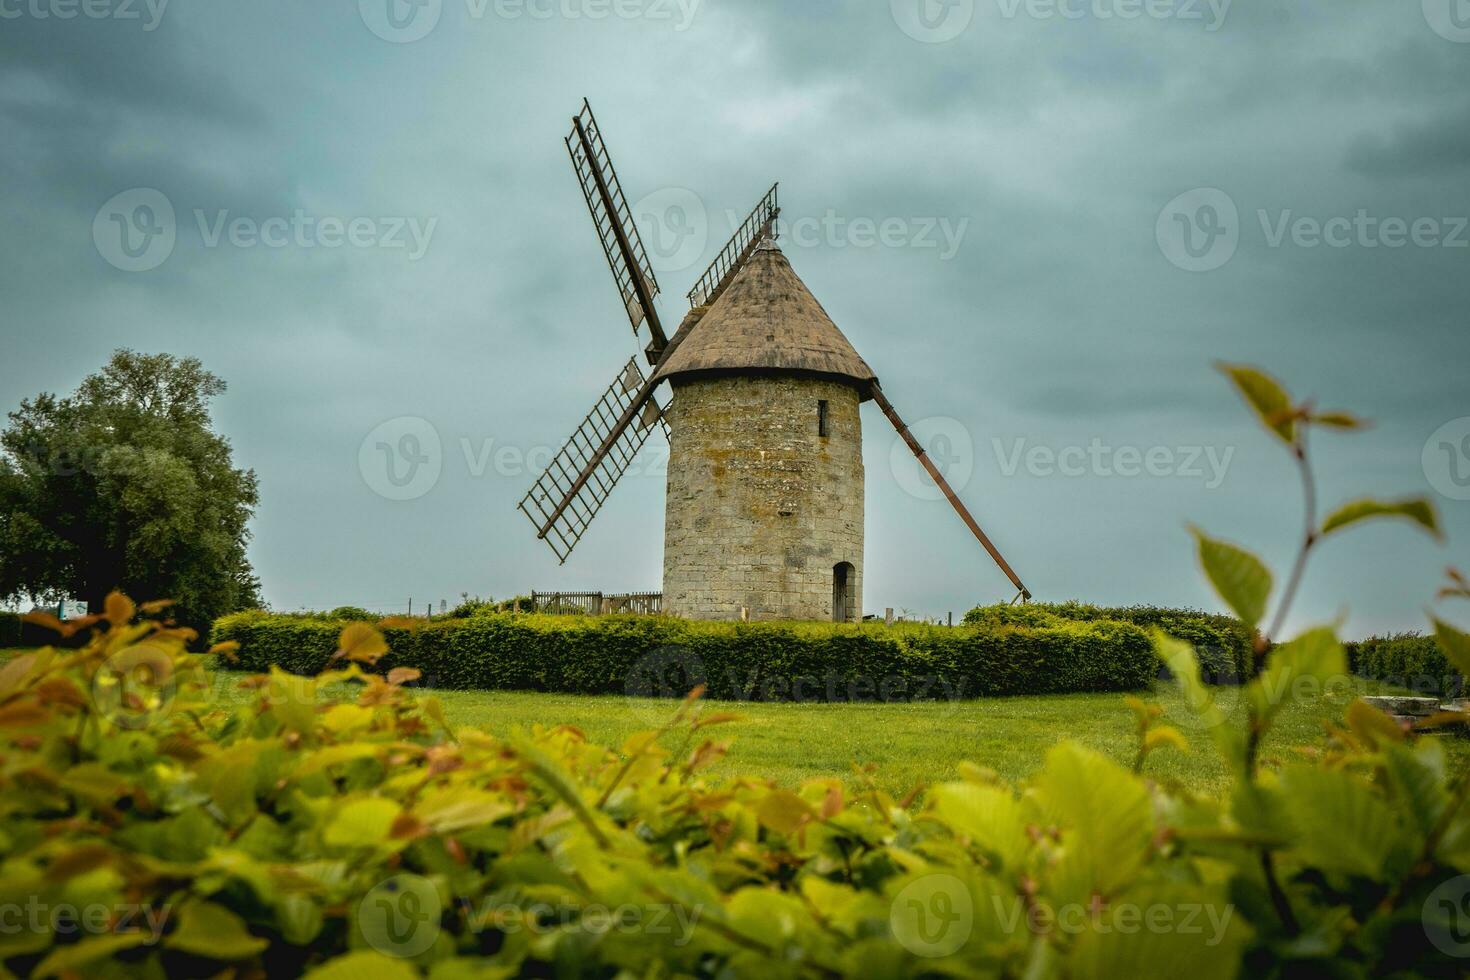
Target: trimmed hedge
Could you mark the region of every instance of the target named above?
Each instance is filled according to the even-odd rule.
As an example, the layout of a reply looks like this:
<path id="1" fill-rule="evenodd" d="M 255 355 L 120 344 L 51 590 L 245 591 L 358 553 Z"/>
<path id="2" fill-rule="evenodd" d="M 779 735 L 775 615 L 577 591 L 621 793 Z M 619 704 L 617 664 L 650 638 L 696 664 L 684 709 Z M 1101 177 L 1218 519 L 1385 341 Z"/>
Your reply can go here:
<path id="1" fill-rule="evenodd" d="M 971 625 L 995 625 L 1054 626 L 1069 622 L 1112 621 L 1130 623 L 1145 630 L 1156 628 L 1194 645 L 1198 654 L 1203 678 L 1212 683 L 1241 683 L 1252 675 L 1254 660 L 1254 632 L 1234 617 L 1191 609 L 1148 606 L 1104 607 L 1070 601 L 1063 603 L 1035 603 L 1014 606 L 998 605 L 975 607 L 966 614 L 964 622 Z"/>
<path id="2" fill-rule="evenodd" d="M 1350 667 L 1355 674 L 1405 688 L 1420 695 L 1461 696 L 1465 690 L 1465 678 L 1451 665 L 1434 637 L 1412 631 L 1382 636 L 1373 636 L 1361 641 L 1346 643 Z"/>
<path id="3" fill-rule="evenodd" d="M 1158 670 L 1146 632 L 1130 624 L 1099 621 L 1040 627 L 960 627 L 739 623 L 699 623 L 665 617 L 492 614 L 411 624 L 387 619 L 380 625 L 392 651 L 378 663 L 383 671 L 402 665 L 421 670 L 425 685 L 453 689 L 505 689 L 587 694 L 636 694 L 679 697 L 700 682 L 711 697 L 736 700 L 899 701 L 1005 695 L 1136 690 L 1147 686 Z M 237 667 L 259 672 L 273 665 L 297 674 L 314 675 L 328 666 L 344 623 L 242 612 L 217 621 L 212 640 L 239 642 Z"/>
<path id="4" fill-rule="evenodd" d="M 21 614 L 8 612 L 0 612 L 0 650 L 16 648 L 31 648 L 49 645 L 67 648 L 78 648 L 89 638 L 91 631 L 85 629 L 70 637 L 59 637 L 46 627 L 24 622 Z"/>

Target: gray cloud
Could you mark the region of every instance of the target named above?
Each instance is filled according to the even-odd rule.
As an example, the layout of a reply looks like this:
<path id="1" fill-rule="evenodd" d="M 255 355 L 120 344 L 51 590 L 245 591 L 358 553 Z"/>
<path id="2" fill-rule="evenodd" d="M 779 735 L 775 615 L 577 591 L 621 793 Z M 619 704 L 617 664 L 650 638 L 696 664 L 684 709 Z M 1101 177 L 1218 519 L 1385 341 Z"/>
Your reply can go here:
<path id="1" fill-rule="evenodd" d="M 1037 19 L 979 0 L 972 24 L 948 44 L 920 44 L 897 27 L 887 3 L 702 3 L 685 31 L 655 20 L 473 16 L 464 0 L 445 0 L 440 24 L 420 42 L 392 45 L 369 32 L 353 3 L 202 5 L 175 0 L 154 32 L 115 22 L 0 20 L 0 198 L 8 219 L 0 259 L 7 358 L 0 359 L 0 402 L 10 407 L 39 389 L 67 390 L 119 345 L 197 355 L 232 384 L 219 406 L 220 425 L 263 484 L 252 554 L 277 605 L 379 604 L 539 588 L 657 588 L 663 487 L 656 476 L 629 477 L 567 566 L 559 567 L 513 507 L 536 473 L 473 470 L 486 445 L 526 452 L 557 445 L 619 365 L 635 351 L 559 140 L 583 95 L 591 95 L 631 199 L 674 185 L 696 192 L 710 220 L 700 261 L 662 274 L 664 319 L 678 321 L 681 294 L 770 180 L 780 179 L 788 219 L 943 221 L 965 230 L 948 260 L 937 249 L 865 247 L 845 238 L 783 243 L 796 269 L 878 373 L 904 415 L 955 417 L 973 434 L 977 474 L 963 494 L 1041 596 L 1209 604 L 1181 525 L 1192 519 L 1283 560 L 1297 520 L 1289 463 L 1251 424 L 1209 363 L 1217 357 L 1260 361 L 1325 404 L 1358 407 L 1382 423 L 1369 434 L 1323 442 L 1325 495 L 1429 489 L 1418 462 L 1422 440 L 1443 422 L 1470 413 L 1463 387 L 1466 250 L 1272 245 L 1261 220 L 1464 216 L 1466 50 L 1433 34 L 1416 7 L 1363 1 L 1233 5 L 1218 32 L 1188 22 Z M 877 413 L 866 415 L 870 603 L 939 613 L 1003 595 L 1005 584 L 949 511 L 905 497 L 888 468 L 893 436 Z M 1358 609 L 1351 626 L 1413 625 L 1446 557 L 1414 537 L 1371 536 L 1333 546 L 1328 588 L 1309 590 L 1302 619 Z M 1235 447 L 1229 478 L 1209 492 L 1185 480 L 1005 476 L 994 458 L 992 439 L 1083 445 L 1094 437 L 1113 444 Z M 194 211 L 238 217 L 407 217 L 438 221 L 422 259 L 380 249 L 210 246 Z M 358 444 L 385 418 L 428 418 L 444 443 L 443 475 L 430 493 L 409 503 L 377 498 L 357 470 Z M 176 250 L 152 272 L 124 273 L 106 263 L 90 238 L 97 207 L 131 186 L 162 190 L 180 216 Z M 1155 241 L 1155 221 L 1168 201 L 1197 186 L 1223 189 L 1240 211 L 1240 245 L 1228 264 L 1204 274 L 1176 269 Z M 1470 529 L 1464 503 L 1440 501 L 1457 546 Z"/>

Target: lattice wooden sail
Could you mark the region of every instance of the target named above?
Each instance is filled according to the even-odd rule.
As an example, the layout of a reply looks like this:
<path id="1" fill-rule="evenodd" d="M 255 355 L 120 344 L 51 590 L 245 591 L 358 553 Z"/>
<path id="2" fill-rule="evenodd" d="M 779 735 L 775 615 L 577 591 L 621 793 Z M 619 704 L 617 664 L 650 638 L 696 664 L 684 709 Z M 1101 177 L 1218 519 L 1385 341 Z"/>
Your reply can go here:
<path id="1" fill-rule="evenodd" d="M 589 104 L 585 100 L 582 109 L 573 119 L 573 127 L 565 142 L 606 259 L 635 335 L 646 322 L 650 332 L 649 361 L 654 362 L 667 341 L 653 302 L 659 287 L 625 195 Z"/>
<path id="2" fill-rule="evenodd" d="M 606 499 L 654 429 L 661 427 L 667 432 L 660 406 L 651 396 L 652 389 L 634 358 L 629 361 L 518 505 L 564 564 Z"/>
<path id="3" fill-rule="evenodd" d="M 764 239 L 776 236 L 776 221 L 779 215 L 778 184 L 773 184 L 731 237 L 687 295 L 691 308 L 711 304 L 740 270 L 755 247 Z"/>

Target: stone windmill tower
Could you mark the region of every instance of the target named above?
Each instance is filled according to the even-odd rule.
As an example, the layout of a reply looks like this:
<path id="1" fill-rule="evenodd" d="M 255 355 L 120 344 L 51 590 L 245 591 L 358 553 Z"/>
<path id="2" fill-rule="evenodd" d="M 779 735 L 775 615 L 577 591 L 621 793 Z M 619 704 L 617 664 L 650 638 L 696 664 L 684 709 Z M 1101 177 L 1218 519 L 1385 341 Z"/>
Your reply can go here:
<path id="1" fill-rule="evenodd" d="M 519 505 L 563 563 L 643 444 L 657 427 L 669 438 L 664 570 L 665 612 L 695 619 L 810 619 L 850 621 L 862 618 L 864 475 L 859 407 L 867 399 L 877 404 L 1023 599 L 1031 595 L 970 515 L 888 401 L 873 372 L 807 289 L 773 240 L 779 211 L 776 187 L 770 189 L 689 293 L 690 309 L 672 339 L 666 336 L 653 301 L 659 289 L 590 107 L 585 103 L 565 141 L 635 335 L 647 330 L 646 359 L 653 369 L 646 377 L 635 358 L 627 363 Z M 654 394 L 667 381 L 672 390 L 672 403 L 662 406 Z"/>
<path id="2" fill-rule="evenodd" d="M 726 618 L 743 607 L 753 619 L 850 619 L 860 618 L 864 522 L 864 477 L 859 406 L 877 379 L 769 239 L 758 244 L 718 300 L 690 324 L 685 335 L 654 377 L 670 381 L 674 394 L 666 416 L 670 429 L 664 557 L 664 601 L 667 612 L 694 618 Z"/>

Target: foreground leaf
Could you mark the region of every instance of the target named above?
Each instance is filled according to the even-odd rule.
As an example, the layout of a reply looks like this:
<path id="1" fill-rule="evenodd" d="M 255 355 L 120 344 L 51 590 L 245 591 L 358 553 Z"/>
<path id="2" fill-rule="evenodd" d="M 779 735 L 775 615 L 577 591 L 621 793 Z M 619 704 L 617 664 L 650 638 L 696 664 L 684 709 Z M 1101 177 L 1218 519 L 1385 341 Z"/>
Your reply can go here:
<path id="1" fill-rule="evenodd" d="M 1340 507 L 1327 517 L 1323 524 L 1320 534 L 1324 537 L 1338 530 L 1366 520 L 1383 517 L 1406 519 L 1422 527 L 1438 540 L 1443 540 L 1444 535 L 1439 525 L 1435 508 L 1430 501 L 1422 496 L 1398 501 L 1383 501 L 1368 499 L 1354 501 Z"/>
<path id="2" fill-rule="evenodd" d="M 1232 544 L 1209 537 L 1199 528 L 1190 528 L 1197 540 L 1199 557 L 1204 570 L 1218 593 L 1247 626 L 1256 627 L 1264 617 L 1272 585 L 1272 576 L 1268 568 L 1254 555 Z"/>
<path id="3" fill-rule="evenodd" d="M 1470 636 L 1437 617 L 1431 617 L 1435 627 L 1437 643 L 1447 658 L 1462 675 L 1470 676 Z"/>
<path id="4" fill-rule="evenodd" d="M 1268 374 L 1256 368 L 1246 365 L 1220 363 L 1216 366 L 1227 375 L 1244 399 L 1255 411 L 1267 428 L 1288 444 L 1293 443 L 1295 436 L 1295 425 L 1293 408 L 1288 394 L 1278 381 Z"/>

